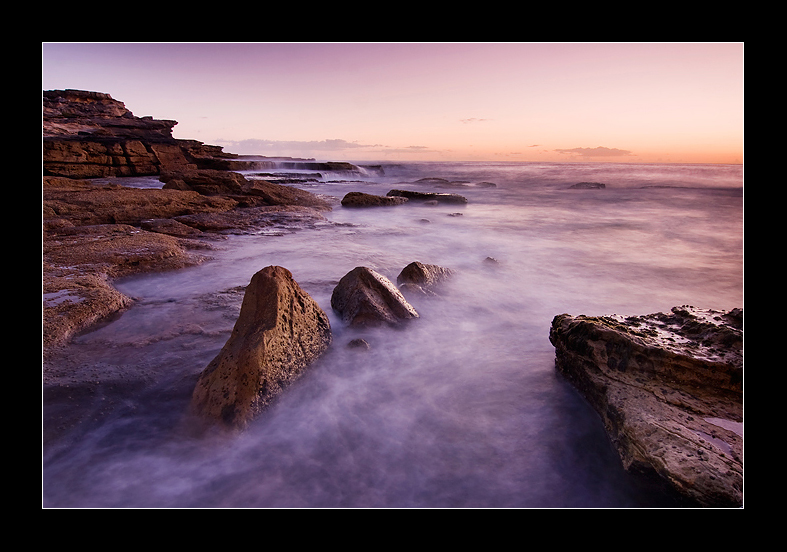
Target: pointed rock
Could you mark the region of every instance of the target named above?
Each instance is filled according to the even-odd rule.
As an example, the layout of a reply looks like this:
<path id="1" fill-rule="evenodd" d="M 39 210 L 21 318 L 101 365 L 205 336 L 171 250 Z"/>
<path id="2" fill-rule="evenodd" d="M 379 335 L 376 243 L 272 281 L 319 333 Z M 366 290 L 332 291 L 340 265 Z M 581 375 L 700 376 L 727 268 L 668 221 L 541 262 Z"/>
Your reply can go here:
<path id="1" fill-rule="evenodd" d="M 256 273 L 246 289 L 240 313 L 230 337 L 220 352 L 201 374 L 192 396 L 192 412 L 201 418 L 241 430 L 280 393 L 285 386 L 296 378 L 329 347 L 332 339 L 329 319 L 323 310 L 294 280 L 288 269 L 270 265 Z"/>

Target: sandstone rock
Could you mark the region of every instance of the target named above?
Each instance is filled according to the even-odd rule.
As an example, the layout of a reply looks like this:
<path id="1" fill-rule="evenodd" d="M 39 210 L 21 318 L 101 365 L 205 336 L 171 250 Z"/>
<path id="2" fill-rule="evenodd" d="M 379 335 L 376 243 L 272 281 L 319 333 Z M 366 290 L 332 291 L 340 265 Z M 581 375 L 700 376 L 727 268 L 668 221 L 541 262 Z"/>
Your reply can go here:
<path id="1" fill-rule="evenodd" d="M 392 282 L 382 275 L 367 267 L 357 267 L 343 277 L 333 291 L 331 299 L 331 305 L 334 310 L 341 315 L 342 320 L 351 326 L 375 326 L 386 324 L 393 326 L 399 326 L 406 321 L 418 318 L 418 314 Z"/>
<path id="2" fill-rule="evenodd" d="M 616 316 L 598 317 L 559 315 L 554 318 L 549 337 L 556 350 L 556 367 L 584 395 L 599 414 L 627 470 L 660 480 L 687 500 L 689 504 L 710 507 L 738 507 L 742 505 L 743 478 L 742 473 L 742 382 L 743 376 L 742 343 L 742 310 L 737 309 L 728 313 L 677 306 L 669 313 L 624 318 Z"/>
<path id="3" fill-rule="evenodd" d="M 297 205 L 307 207 L 313 207 L 325 210 L 331 210 L 330 203 L 307 191 L 292 187 L 256 179 L 248 180 L 241 174 L 236 172 L 212 169 L 200 169 L 198 170 L 183 170 L 165 171 L 159 178 L 164 184 L 163 189 L 188 190 L 193 190 L 201 194 L 211 196 L 220 195 L 236 201 L 241 206 L 278 205 Z"/>
<path id="4" fill-rule="evenodd" d="M 426 264 L 416 261 L 406 266 L 400 273 L 397 278 L 397 284 L 401 289 L 429 295 L 434 293 L 435 288 L 448 279 L 453 274 L 453 270 L 432 264 Z"/>
<path id="5" fill-rule="evenodd" d="M 181 170 L 163 170 L 158 179 L 166 185 L 171 181 L 176 181 L 177 188 L 182 188 L 184 183 L 190 189 L 204 195 L 221 195 L 242 194 L 243 186 L 247 184 L 247 180 L 240 173 L 213 169 Z"/>
<path id="6" fill-rule="evenodd" d="M 404 197 L 396 197 L 380 196 L 359 192 L 350 192 L 345 195 L 341 201 L 342 206 L 347 207 L 369 207 L 386 206 L 401 205 L 409 200 Z"/>
<path id="7" fill-rule="evenodd" d="M 247 180 L 242 187 L 242 191 L 244 195 L 260 198 L 267 205 L 294 205 L 306 207 L 312 207 L 324 210 L 332 210 L 330 203 L 307 191 L 292 187 L 269 182 L 262 180 Z"/>
<path id="8" fill-rule="evenodd" d="M 217 163 L 228 161 L 237 156 L 223 152 L 221 147 L 206 145 L 194 140 L 179 140 L 172 137 L 172 129 L 178 122 L 171 120 L 157 120 L 150 117 L 136 117 L 120 102 L 103 93 L 75 90 L 52 90 L 43 92 L 42 143 L 43 175 L 77 178 L 94 178 L 118 176 L 136 176 L 159 175 L 163 169 L 184 169 L 213 168 Z"/>
<path id="9" fill-rule="evenodd" d="M 237 202 L 224 198 L 203 196 L 196 192 L 169 190 L 132 188 L 113 184 L 99 185 L 83 180 L 75 180 L 58 177 L 44 177 L 42 181 L 43 219 L 67 219 L 75 225 L 115 224 L 138 224 L 143 220 L 172 217 L 200 212 L 220 212 L 229 210 L 236 206 Z"/>
<path id="10" fill-rule="evenodd" d="M 387 196 L 405 197 L 413 201 L 429 201 L 433 200 L 440 203 L 465 204 L 469 201 L 465 197 L 457 194 L 445 193 L 437 193 L 410 191 L 405 190 L 394 189 L 388 192 Z"/>
<path id="11" fill-rule="evenodd" d="M 125 224 L 105 224 L 76 226 L 62 219 L 52 219 L 44 234 L 42 242 L 43 270 L 42 278 L 43 296 L 43 344 L 45 351 L 64 345 L 78 332 L 129 306 L 133 302 L 113 287 L 110 279 L 146 271 L 166 270 L 199 264 L 206 257 L 194 250 L 205 246 L 169 235 L 145 231 Z"/>
<path id="12" fill-rule="evenodd" d="M 197 213 L 175 217 L 174 221 L 202 232 L 225 234 L 244 234 L 257 233 L 274 227 L 284 230 L 291 230 L 312 227 L 318 222 L 322 222 L 326 220 L 321 209 L 297 206 L 263 206 L 235 209 L 224 212 L 207 212 Z"/>
<path id="13" fill-rule="evenodd" d="M 226 427 L 242 429 L 278 395 L 284 387 L 295 379 L 328 348 L 332 339 L 329 319 L 316 302 L 295 282 L 290 271 L 282 267 L 268 266 L 255 274 L 245 292 L 240 314 L 230 337 L 218 355 L 202 372 L 193 393 L 191 406 L 193 413 L 202 419 L 218 423 Z"/>
<path id="14" fill-rule="evenodd" d="M 56 347 L 64 345 L 76 334 L 110 315 L 126 308 L 132 304 L 132 299 L 121 293 L 110 284 L 105 274 L 80 274 L 70 270 L 56 270 L 45 261 L 42 282 L 42 341 L 44 357 Z"/>

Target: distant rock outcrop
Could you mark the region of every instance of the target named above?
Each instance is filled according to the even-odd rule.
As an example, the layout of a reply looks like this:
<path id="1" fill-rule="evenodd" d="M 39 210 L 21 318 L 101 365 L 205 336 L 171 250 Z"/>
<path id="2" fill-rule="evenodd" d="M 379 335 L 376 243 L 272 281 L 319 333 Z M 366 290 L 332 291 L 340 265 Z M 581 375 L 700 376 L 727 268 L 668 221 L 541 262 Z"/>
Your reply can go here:
<path id="1" fill-rule="evenodd" d="M 401 205 L 409 200 L 404 197 L 396 197 L 380 196 L 359 192 L 350 192 L 345 195 L 341 201 L 342 206 L 347 207 L 371 207 L 388 206 Z"/>
<path id="2" fill-rule="evenodd" d="M 574 184 L 569 187 L 571 189 L 603 189 L 607 186 L 603 183 L 595 182 L 581 182 Z"/>
<path id="3" fill-rule="evenodd" d="M 387 193 L 387 196 L 405 197 L 413 201 L 436 201 L 439 203 L 464 204 L 468 202 L 467 198 L 458 194 L 446 193 L 421 192 L 397 189 L 393 189 Z"/>
<path id="4" fill-rule="evenodd" d="M 690 504 L 711 507 L 738 507 L 742 505 L 743 481 L 742 388 L 743 384 L 742 335 L 742 309 L 724 312 L 676 306 L 671 312 L 625 318 L 614 316 L 598 317 L 559 315 L 554 318 L 549 337 L 556 350 L 556 367 L 584 395 L 599 414 L 626 470 L 654 477 L 684 497 Z"/>
<path id="5" fill-rule="evenodd" d="M 209 364 L 200 376 L 193 393 L 191 406 L 193 414 L 201 419 L 235 429 L 242 429 L 279 394 L 285 386 L 293 381 L 328 348 L 332 340 L 329 318 L 315 301 L 295 282 L 290 271 L 282 267 L 270 266 L 256 272 L 247 288 L 243 300 L 240 313 L 230 337 L 220 352 Z"/>
<path id="6" fill-rule="evenodd" d="M 388 278 L 367 267 L 357 267 L 343 277 L 333 291 L 331 299 L 331 306 L 341 317 L 344 322 L 351 326 L 377 326 L 385 324 L 392 326 L 399 326 L 406 321 L 419 318 L 419 314 L 407 301 L 402 294 Z"/>

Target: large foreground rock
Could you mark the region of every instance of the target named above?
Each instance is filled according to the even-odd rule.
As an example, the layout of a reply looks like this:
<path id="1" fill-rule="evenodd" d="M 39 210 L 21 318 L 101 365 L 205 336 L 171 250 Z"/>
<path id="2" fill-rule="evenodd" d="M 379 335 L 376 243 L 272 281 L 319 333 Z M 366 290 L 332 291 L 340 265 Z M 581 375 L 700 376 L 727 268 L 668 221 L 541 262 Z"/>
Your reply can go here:
<path id="1" fill-rule="evenodd" d="M 554 318 L 549 337 L 556 350 L 556 366 L 581 392 L 600 415 L 626 469 L 637 473 L 656 477 L 685 498 L 689 504 L 711 507 L 738 507 L 742 505 L 743 481 L 742 391 L 743 385 L 742 332 L 742 310 L 736 309 L 728 313 L 677 306 L 669 313 L 624 318 L 617 316 L 598 317 L 559 315 Z"/>
<path id="2" fill-rule="evenodd" d="M 331 299 L 331 306 L 341 317 L 344 322 L 351 326 L 362 327 L 383 325 L 398 326 L 409 320 L 419 318 L 417 311 L 409 304 L 402 294 L 388 278 L 367 267 L 357 267 L 343 277 L 333 291 Z"/>
<path id="3" fill-rule="evenodd" d="M 191 405 L 193 413 L 200 418 L 231 428 L 242 429 L 289 383 L 295 379 L 328 348 L 332 339 L 329 319 L 323 310 L 294 280 L 290 271 L 282 267 L 270 266 L 256 272 L 246 290 L 239 317 L 228 340 L 218 355 L 203 371 L 194 390 Z"/>

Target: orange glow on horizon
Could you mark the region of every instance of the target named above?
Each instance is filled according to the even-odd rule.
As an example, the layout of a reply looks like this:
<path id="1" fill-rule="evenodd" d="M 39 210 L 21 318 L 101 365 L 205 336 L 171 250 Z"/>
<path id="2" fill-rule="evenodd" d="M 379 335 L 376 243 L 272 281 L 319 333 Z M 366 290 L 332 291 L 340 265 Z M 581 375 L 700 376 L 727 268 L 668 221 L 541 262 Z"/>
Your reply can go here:
<path id="1" fill-rule="evenodd" d="M 177 120 L 173 136 L 222 146 L 229 152 L 342 160 L 468 160 L 714 163 L 743 163 L 743 43 L 252 43 L 111 43 L 46 43 L 42 45 L 43 89 L 74 88 L 105 92 L 124 103 L 135 115 Z"/>

